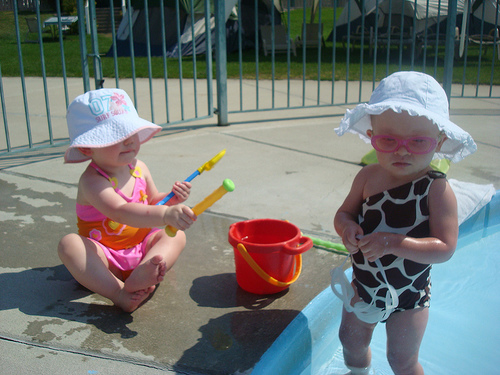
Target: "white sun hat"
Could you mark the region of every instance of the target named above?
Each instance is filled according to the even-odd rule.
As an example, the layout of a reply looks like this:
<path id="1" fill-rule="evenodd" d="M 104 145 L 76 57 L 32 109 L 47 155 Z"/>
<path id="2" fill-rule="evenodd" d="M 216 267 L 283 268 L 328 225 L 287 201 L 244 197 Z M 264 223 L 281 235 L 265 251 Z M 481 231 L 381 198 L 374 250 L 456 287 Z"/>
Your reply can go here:
<path id="1" fill-rule="evenodd" d="M 347 132 L 358 134 L 365 142 L 371 143 L 366 131 L 371 128 L 370 115 L 377 115 L 389 110 L 399 113 L 403 111 L 407 112 L 412 116 L 424 116 L 433 122 L 440 130 L 446 134 L 447 138 L 443 144 L 440 151 L 435 153 L 435 158 L 446 158 L 452 161 L 457 162 L 476 151 L 477 147 L 472 137 L 465 131 L 449 120 L 448 100 L 445 92 L 438 82 L 432 77 L 426 74 L 418 72 L 397 72 L 383 79 L 373 92 L 369 102 L 360 104 L 352 110 L 347 110 L 345 115 L 335 132 L 340 136 Z"/>
<path id="2" fill-rule="evenodd" d="M 66 163 L 76 163 L 91 159 L 79 151 L 78 147 L 91 148 L 104 148 L 121 142 L 137 133 L 141 144 L 147 141 L 160 131 L 161 127 L 139 117 L 137 112 L 129 96 L 121 89 L 115 88 L 111 89 L 102 89 L 91 91 L 79 96 L 69 105 L 66 116 L 70 141 L 70 145 L 64 157 Z"/>

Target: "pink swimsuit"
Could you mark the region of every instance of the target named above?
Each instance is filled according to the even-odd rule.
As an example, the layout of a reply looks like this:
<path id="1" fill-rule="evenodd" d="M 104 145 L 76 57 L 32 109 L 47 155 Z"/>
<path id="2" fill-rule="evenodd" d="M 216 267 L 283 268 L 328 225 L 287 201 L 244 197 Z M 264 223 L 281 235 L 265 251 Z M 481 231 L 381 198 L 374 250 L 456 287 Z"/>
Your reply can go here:
<path id="1" fill-rule="evenodd" d="M 159 228 L 136 228 L 115 222 L 108 218 L 91 205 L 81 205 L 77 203 L 76 210 L 78 221 L 79 234 L 92 240 L 99 244 L 109 262 L 121 270 L 125 271 L 124 275 L 129 274 L 141 261 L 145 254 L 145 246 L 151 235 L 160 230 Z M 128 202 L 148 204 L 146 192 L 146 182 L 142 176 L 142 172 L 140 168 L 129 165 L 131 175 L 135 178 L 135 182 L 132 196 L 128 197 L 116 187 L 117 179 L 111 178 L 93 162 L 89 165 L 96 169 L 100 174 L 109 179 L 116 192 Z"/>

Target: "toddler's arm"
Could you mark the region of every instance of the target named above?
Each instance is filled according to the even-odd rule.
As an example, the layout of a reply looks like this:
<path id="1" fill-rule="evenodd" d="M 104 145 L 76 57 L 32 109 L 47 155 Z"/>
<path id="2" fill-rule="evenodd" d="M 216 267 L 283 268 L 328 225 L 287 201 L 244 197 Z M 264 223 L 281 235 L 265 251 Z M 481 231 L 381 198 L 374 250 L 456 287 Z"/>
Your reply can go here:
<path id="1" fill-rule="evenodd" d="M 174 193 L 174 197 L 168 201 L 167 205 L 170 206 L 178 204 L 186 201 L 190 194 L 190 190 L 192 186 L 190 182 L 185 181 L 181 182 L 178 181 L 173 185 L 172 190 Z M 163 193 L 158 191 L 155 184 L 151 174 L 145 164 L 139 161 L 137 163 L 141 163 L 144 175 L 147 182 L 149 200 L 150 204 L 155 204 L 164 198 L 170 193 Z"/>
<path id="2" fill-rule="evenodd" d="M 336 213 L 334 220 L 334 225 L 335 229 L 340 236 L 347 250 L 352 254 L 356 253 L 359 249 L 358 244 L 358 238 L 363 235 L 363 229 L 359 226 L 357 216 L 360 211 L 363 198 L 364 179 L 362 171 L 355 178 L 351 187 L 351 189 L 343 203 Z"/>
<path id="3" fill-rule="evenodd" d="M 137 228 L 152 227 L 160 227 L 168 225 L 174 226 L 181 230 L 187 229 L 196 220 L 196 216 L 190 208 L 184 205 L 180 204 L 172 206 L 160 205 L 146 205 L 139 203 L 129 203 L 111 189 L 105 192 L 101 192 L 98 197 L 93 198 L 91 201 L 94 206 L 111 220 Z"/>
<path id="4" fill-rule="evenodd" d="M 166 206 L 147 205 L 140 203 L 130 203 L 115 192 L 108 180 L 89 168 L 82 176 L 80 180 L 79 189 L 77 201 L 84 202 L 91 205 L 107 217 L 116 222 L 138 228 L 159 227 L 167 225 L 171 225 L 183 230 L 187 229 L 196 220 L 196 216 L 190 208 L 184 205 Z M 158 194 L 148 170 L 144 163 L 140 163 L 143 176 L 147 181 L 148 185 L 147 195 L 151 198 Z"/>

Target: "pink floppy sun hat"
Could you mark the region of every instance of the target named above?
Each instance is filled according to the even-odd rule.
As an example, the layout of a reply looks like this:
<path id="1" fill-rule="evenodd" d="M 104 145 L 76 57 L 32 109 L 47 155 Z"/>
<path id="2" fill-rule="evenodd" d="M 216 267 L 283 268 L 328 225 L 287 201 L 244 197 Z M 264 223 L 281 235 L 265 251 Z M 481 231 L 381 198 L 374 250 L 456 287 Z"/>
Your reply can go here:
<path id="1" fill-rule="evenodd" d="M 141 144 L 152 138 L 162 128 L 149 121 L 140 118 L 128 94 L 120 89 L 114 88 L 112 89 L 102 89 L 91 91 L 79 96 L 69 105 L 66 116 L 70 141 L 70 145 L 64 156 L 65 163 L 77 163 L 91 159 L 79 151 L 79 147 L 94 148 L 102 148 L 114 145 L 138 133 Z"/>
<path id="2" fill-rule="evenodd" d="M 347 110 L 345 115 L 335 132 L 340 136 L 347 132 L 358 134 L 360 138 L 369 144 L 370 140 L 366 133 L 371 127 L 370 115 L 378 115 L 390 109 L 400 114 L 403 110 L 413 116 L 424 116 L 434 123 L 447 137 L 440 150 L 435 154 L 435 158 L 446 158 L 452 161 L 457 162 L 476 151 L 477 147 L 471 135 L 449 120 L 449 105 L 446 93 L 437 81 L 432 77 L 424 73 L 407 71 L 394 73 L 382 80 L 372 94 L 369 102 L 360 104 L 352 110 Z"/>

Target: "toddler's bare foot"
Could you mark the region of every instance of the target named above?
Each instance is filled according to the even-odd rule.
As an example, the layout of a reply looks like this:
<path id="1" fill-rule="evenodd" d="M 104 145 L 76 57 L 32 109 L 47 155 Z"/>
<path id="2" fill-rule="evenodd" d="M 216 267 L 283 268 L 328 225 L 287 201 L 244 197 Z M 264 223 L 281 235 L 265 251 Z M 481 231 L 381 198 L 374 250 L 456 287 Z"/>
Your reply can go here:
<path id="1" fill-rule="evenodd" d="M 156 286 L 151 286 L 151 287 L 133 292 L 128 292 L 124 289 L 121 290 L 118 299 L 114 304 L 122 309 L 126 312 L 132 312 L 138 308 L 141 304 L 141 303 L 145 301 L 154 290 Z"/>
<path id="2" fill-rule="evenodd" d="M 133 292 L 149 288 L 163 281 L 166 270 L 166 263 L 161 255 L 155 255 L 154 257 L 138 266 L 127 279 L 124 285 L 124 289 L 129 292 Z"/>

